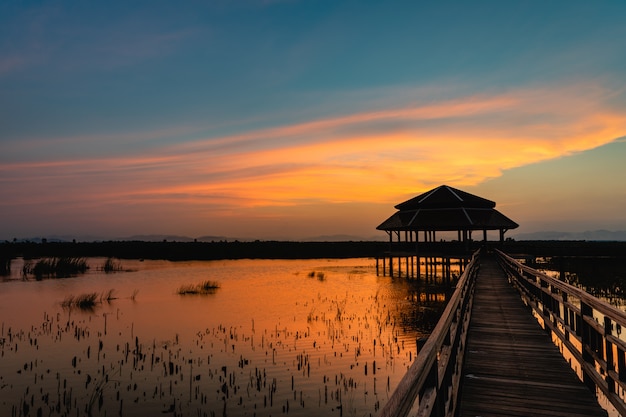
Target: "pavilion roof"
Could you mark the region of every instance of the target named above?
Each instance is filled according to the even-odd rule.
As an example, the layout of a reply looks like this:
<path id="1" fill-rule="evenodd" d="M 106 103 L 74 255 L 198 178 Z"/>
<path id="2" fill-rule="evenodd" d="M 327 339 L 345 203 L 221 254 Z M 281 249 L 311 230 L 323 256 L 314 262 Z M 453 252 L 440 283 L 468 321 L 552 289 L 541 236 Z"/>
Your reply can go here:
<path id="1" fill-rule="evenodd" d="M 495 209 L 495 202 L 468 193 L 448 186 L 443 185 L 395 206 L 399 210 L 377 227 L 378 230 L 394 231 L 403 230 L 426 230 L 445 231 L 468 230 L 497 230 L 517 228 L 519 225 Z"/>
<path id="2" fill-rule="evenodd" d="M 399 210 L 407 210 L 425 208 L 451 208 L 455 207 L 476 208 L 494 208 L 497 203 L 446 185 L 442 185 L 395 206 Z"/>

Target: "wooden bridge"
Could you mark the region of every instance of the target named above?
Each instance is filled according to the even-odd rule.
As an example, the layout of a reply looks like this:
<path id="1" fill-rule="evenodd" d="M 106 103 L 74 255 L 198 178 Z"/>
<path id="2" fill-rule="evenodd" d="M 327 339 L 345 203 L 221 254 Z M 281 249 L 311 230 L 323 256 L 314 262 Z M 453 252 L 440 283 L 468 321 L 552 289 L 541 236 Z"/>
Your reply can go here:
<path id="1" fill-rule="evenodd" d="M 626 338 L 622 338 L 621 330 L 626 324 L 626 314 L 581 290 L 519 263 L 501 251 L 489 254 L 477 252 L 465 269 L 440 320 L 417 357 L 381 412 L 380 417 L 415 415 L 420 416 L 606 416 L 609 409 L 611 416 L 626 416 Z"/>

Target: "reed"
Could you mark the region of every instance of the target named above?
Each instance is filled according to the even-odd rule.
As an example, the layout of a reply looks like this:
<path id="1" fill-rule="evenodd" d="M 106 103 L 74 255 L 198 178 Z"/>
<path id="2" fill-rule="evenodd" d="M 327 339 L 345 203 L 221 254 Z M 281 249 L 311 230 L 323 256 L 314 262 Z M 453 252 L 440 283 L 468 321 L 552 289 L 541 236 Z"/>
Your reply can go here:
<path id="1" fill-rule="evenodd" d="M 106 292 L 103 293 L 100 298 L 101 302 L 105 302 L 105 301 L 109 303 L 113 300 L 117 299 L 118 298 L 115 294 L 115 290 L 113 289 L 111 289 Z"/>
<path id="2" fill-rule="evenodd" d="M 207 280 L 197 284 L 189 284 L 183 285 L 178 288 L 177 292 L 179 295 L 196 294 L 210 294 L 214 292 L 221 287 L 218 282 L 209 280 Z"/>
<path id="3" fill-rule="evenodd" d="M 108 373 L 105 372 L 100 380 L 95 383 L 90 395 L 87 403 L 85 409 L 88 417 L 93 417 L 93 407 L 97 400 L 101 408 L 103 400 L 104 387 L 108 384 L 109 380 Z"/>

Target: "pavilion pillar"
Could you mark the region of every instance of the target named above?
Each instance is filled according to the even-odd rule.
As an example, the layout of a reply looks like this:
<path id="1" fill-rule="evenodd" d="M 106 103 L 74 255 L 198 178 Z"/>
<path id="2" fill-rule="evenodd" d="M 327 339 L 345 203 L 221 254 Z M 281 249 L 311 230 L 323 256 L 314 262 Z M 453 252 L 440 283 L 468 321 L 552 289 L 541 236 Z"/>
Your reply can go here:
<path id="1" fill-rule="evenodd" d="M 389 271 L 390 277 L 393 277 L 393 231 L 389 231 L 388 233 L 389 237 Z"/>
<path id="2" fill-rule="evenodd" d="M 401 236 L 400 231 L 395 231 L 398 244 L 398 246 L 400 246 L 401 240 Z M 401 270 L 401 258 L 398 254 L 398 276 L 400 276 Z M 391 265 L 392 261 L 390 259 L 390 275 L 393 279 L 394 275 L 393 274 L 393 268 L 392 270 Z M 391 258 L 393 258 L 393 252 L 391 255 Z"/>
<path id="3" fill-rule="evenodd" d="M 405 254 L 405 268 L 407 279 L 409 276 L 409 256 L 408 252 L 406 253 Z M 408 243 L 409 241 L 408 231 L 406 230 L 404 231 L 405 237 L 405 242 Z"/>
<path id="4" fill-rule="evenodd" d="M 402 271 L 402 258 L 401 253 L 402 252 L 398 251 L 398 260 L 397 273 L 397 277 L 401 277 Z M 403 248 L 402 247 L 402 231 L 397 231 L 396 234 L 397 234 L 397 238 L 399 249 Z"/>
<path id="5" fill-rule="evenodd" d="M 420 261 L 419 244 L 419 230 L 415 230 L 415 240 L 416 260 L 416 276 L 418 280 L 421 278 L 421 265 Z"/>
<path id="6" fill-rule="evenodd" d="M 411 258 L 411 277 L 414 278 L 415 276 L 415 257 L 412 253 L 408 253 Z M 413 243 L 413 231 L 411 230 L 409 230 L 409 242 Z"/>
<path id="7" fill-rule="evenodd" d="M 463 240 L 465 251 L 469 251 L 470 247 L 470 243 L 469 241 L 471 236 L 468 230 L 463 230 Z"/>

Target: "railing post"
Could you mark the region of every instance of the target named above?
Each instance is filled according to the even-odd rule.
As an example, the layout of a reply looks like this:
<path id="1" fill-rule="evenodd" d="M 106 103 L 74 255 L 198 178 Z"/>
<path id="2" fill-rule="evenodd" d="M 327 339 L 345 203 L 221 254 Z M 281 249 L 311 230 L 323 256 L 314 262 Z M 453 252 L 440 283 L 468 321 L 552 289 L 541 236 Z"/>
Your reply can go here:
<path id="1" fill-rule="evenodd" d="M 619 380 L 621 381 L 625 381 L 626 379 L 626 352 L 619 347 L 618 346 L 617 352 L 618 356 L 617 357 L 618 372 Z"/>
<path id="2" fill-rule="evenodd" d="M 438 375 L 439 361 L 436 357 L 429 372 L 428 376 L 421 391 L 419 395 L 419 399 L 421 400 L 426 392 L 431 389 L 435 391 L 435 397 L 434 408 L 430 414 L 432 416 L 444 416 L 441 409 L 440 398 L 440 394 L 438 385 L 438 381 L 439 377 Z"/>
<path id="3" fill-rule="evenodd" d="M 607 370 L 605 378 L 609 392 L 615 393 L 615 382 L 612 376 L 611 377 L 611 372 L 615 370 L 614 364 L 613 351 L 613 344 L 609 341 L 607 336 L 612 335 L 612 323 L 610 317 L 605 317 L 604 320 L 604 335 L 605 333 L 604 342 L 605 347 L 604 352 L 604 358 L 606 362 Z"/>
<path id="4" fill-rule="evenodd" d="M 592 330 L 591 326 L 586 322 L 585 317 L 586 316 L 593 318 L 593 312 L 592 308 L 581 300 L 581 305 L 580 309 L 581 313 L 580 320 L 580 335 L 582 343 L 582 359 L 593 369 L 595 369 L 594 359 L 589 350 L 593 350 L 592 343 L 593 343 L 591 334 Z M 588 388 L 594 393 L 596 392 L 596 387 L 592 377 L 589 375 L 584 366 L 582 367 L 583 381 Z"/>
<path id="5" fill-rule="evenodd" d="M 561 295 L 563 310 L 563 319 L 564 323 L 566 326 L 570 326 L 569 314 L 569 310 L 567 306 L 568 300 L 568 295 L 566 292 L 562 292 Z"/>
<path id="6" fill-rule="evenodd" d="M 561 294 L 563 309 L 563 320 L 565 328 L 564 331 L 564 336 L 566 341 L 570 341 L 570 331 L 573 330 L 572 327 L 570 317 L 570 311 L 567 305 L 568 303 L 568 296 L 567 292 L 562 292 Z"/>

